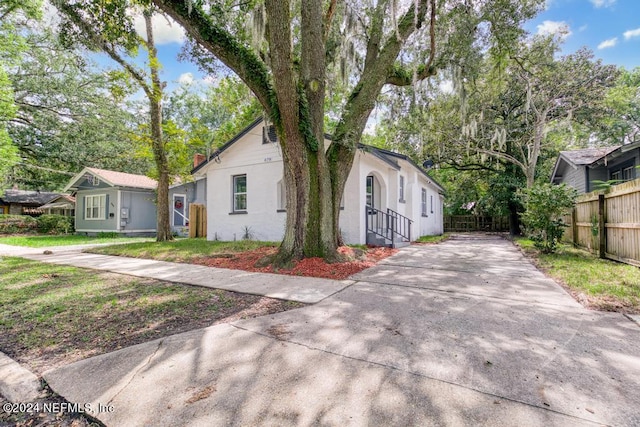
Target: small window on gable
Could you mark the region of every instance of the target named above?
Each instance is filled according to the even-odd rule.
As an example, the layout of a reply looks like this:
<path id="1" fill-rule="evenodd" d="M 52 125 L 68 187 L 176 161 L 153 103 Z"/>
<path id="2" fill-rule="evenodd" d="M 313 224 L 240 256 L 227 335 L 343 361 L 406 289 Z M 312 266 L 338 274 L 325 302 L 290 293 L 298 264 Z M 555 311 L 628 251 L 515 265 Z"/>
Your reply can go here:
<path id="1" fill-rule="evenodd" d="M 233 212 L 246 212 L 247 208 L 247 179 L 246 175 L 237 175 L 233 177 Z"/>
<path id="2" fill-rule="evenodd" d="M 275 126 L 271 125 L 268 125 L 263 127 L 263 144 L 276 143 L 278 140 L 276 131 Z"/>
<path id="3" fill-rule="evenodd" d="M 91 181 L 93 186 L 98 186 L 100 184 L 100 180 L 98 176 L 93 175 Z"/>

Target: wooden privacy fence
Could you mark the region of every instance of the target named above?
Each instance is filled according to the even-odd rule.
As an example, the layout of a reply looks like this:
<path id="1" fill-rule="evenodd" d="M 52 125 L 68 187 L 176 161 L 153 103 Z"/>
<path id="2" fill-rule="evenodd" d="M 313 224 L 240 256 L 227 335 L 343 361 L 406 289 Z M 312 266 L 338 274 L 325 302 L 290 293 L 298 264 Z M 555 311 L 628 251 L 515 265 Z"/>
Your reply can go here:
<path id="1" fill-rule="evenodd" d="M 571 216 L 564 219 L 569 225 L 564 234 L 563 240 L 597 254 L 602 258 L 608 258 L 640 267 L 640 179 L 613 186 L 606 194 L 602 192 L 592 192 L 579 196 Z"/>
<path id="2" fill-rule="evenodd" d="M 190 204 L 189 209 L 189 238 L 203 237 L 207 237 L 207 218 L 206 209 L 205 205 L 199 204 Z"/>
<path id="3" fill-rule="evenodd" d="M 496 217 L 486 216 L 464 215 L 444 215 L 444 232 L 460 232 L 483 231 L 500 232 L 509 231 L 509 218 L 500 216 Z"/>

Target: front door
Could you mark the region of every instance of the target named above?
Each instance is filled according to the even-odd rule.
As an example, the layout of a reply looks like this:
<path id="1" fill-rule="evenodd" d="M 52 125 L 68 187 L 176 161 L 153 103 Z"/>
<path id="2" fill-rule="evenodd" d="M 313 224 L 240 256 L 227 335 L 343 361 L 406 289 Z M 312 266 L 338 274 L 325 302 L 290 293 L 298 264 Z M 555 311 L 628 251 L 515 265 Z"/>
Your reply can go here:
<path id="1" fill-rule="evenodd" d="M 186 214 L 185 216 L 186 208 L 186 196 L 184 195 L 175 194 L 173 197 L 173 211 L 172 220 L 173 226 L 182 227 L 186 225 Z"/>

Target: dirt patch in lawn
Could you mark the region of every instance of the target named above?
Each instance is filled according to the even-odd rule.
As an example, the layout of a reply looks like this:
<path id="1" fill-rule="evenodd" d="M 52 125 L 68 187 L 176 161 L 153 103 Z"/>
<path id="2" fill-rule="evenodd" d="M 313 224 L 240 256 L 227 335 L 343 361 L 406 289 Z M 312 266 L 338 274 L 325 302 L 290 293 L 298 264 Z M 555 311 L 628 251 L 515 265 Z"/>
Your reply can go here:
<path id="1" fill-rule="evenodd" d="M 111 273 L 105 273 L 79 268 L 46 264 L 15 257 L 0 257 L 0 350 L 36 374 L 83 359 L 171 335 L 217 324 L 272 314 L 304 306 L 306 304 L 220 290 L 178 284 Z M 60 413 L 8 413 L 0 410 L 0 426 L 81 426 L 100 425 L 80 414 Z M 39 402 L 62 403 L 67 401 L 46 388 L 45 395 Z M 0 396 L 0 404 L 7 400 Z"/>
<path id="2" fill-rule="evenodd" d="M 374 265 L 381 260 L 396 253 L 397 249 L 382 247 L 369 248 L 365 250 L 344 246 L 339 248 L 339 252 L 347 260 L 343 262 L 328 263 L 321 258 L 306 258 L 302 260 L 293 262 L 290 268 L 275 269 L 272 265 L 260 266 L 264 261 L 277 253 L 277 247 L 265 247 L 237 253 L 226 253 L 194 258 L 191 262 L 206 266 L 241 270 L 254 272 L 271 273 L 342 280 L 350 276 Z"/>
<path id="3" fill-rule="evenodd" d="M 305 304 L 252 295 L 164 282 L 110 273 L 102 273 L 76 268 L 53 266 L 32 262 L 14 265 L 15 277 L 6 274 L 7 281 L 1 285 L 3 308 L 0 318 L 0 350 L 37 374 L 76 361 L 155 339 L 212 325 L 276 313 L 304 306 Z"/>

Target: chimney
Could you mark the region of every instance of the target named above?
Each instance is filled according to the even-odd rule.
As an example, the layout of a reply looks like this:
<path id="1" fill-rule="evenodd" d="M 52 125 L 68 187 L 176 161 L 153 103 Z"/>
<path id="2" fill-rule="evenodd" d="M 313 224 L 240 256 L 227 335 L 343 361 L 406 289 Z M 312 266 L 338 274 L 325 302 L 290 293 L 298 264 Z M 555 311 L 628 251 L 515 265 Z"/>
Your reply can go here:
<path id="1" fill-rule="evenodd" d="M 205 155 L 199 153 L 195 153 L 193 159 L 193 168 L 195 168 L 208 159 L 207 158 Z"/>

